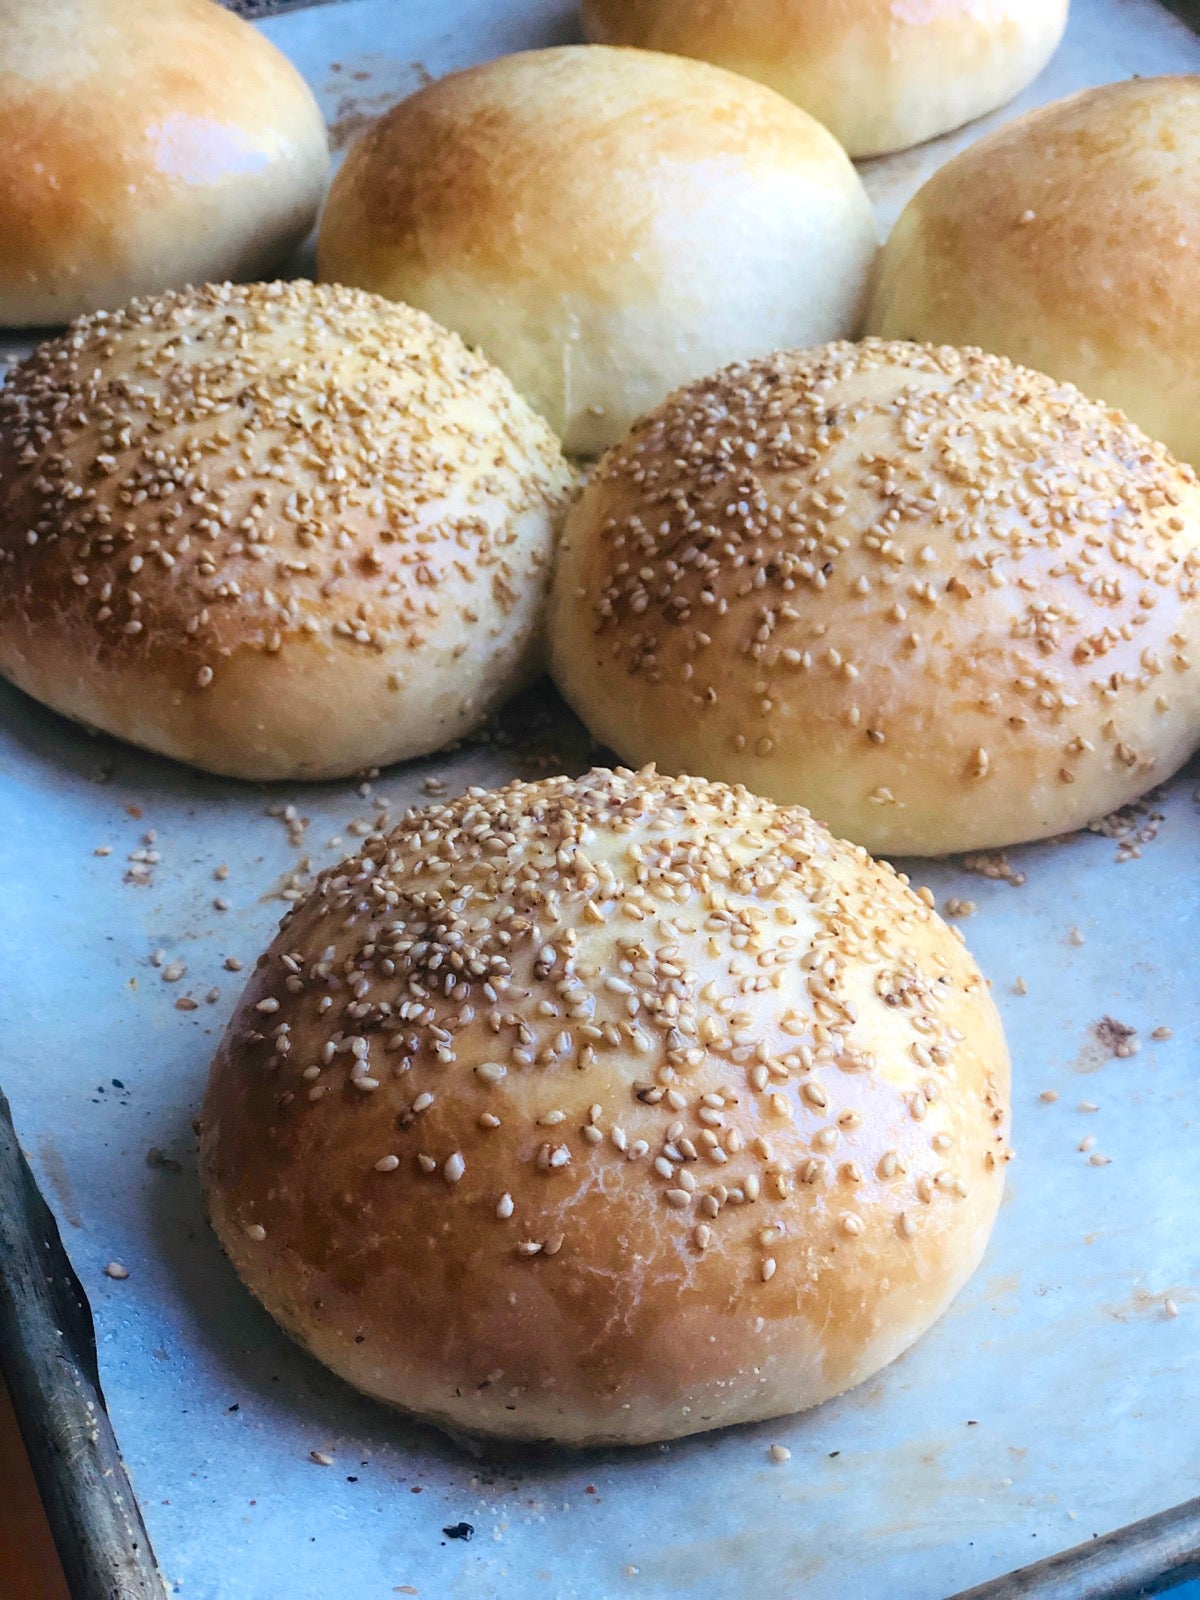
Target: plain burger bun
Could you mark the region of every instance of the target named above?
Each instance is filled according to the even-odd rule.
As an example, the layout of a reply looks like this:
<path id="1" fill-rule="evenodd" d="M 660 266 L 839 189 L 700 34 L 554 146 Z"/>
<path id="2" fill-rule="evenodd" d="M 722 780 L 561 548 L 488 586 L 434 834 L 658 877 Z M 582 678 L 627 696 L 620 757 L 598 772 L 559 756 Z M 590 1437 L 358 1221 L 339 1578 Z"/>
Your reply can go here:
<path id="1" fill-rule="evenodd" d="M 583 19 L 588 37 L 600 43 L 641 47 L 707 60 L 770 86 L 816 116 L 855 158 L 878 155 L 926 141 L 1004 104 L 1039 75 L 1060 41 L 1067 17 L 1068 0 L 924 0 L 920 5 L 898 5 L 892 0 L 675 0 L 583 0 Z"/>
<path id="2" fill-rule="evenodd" d="M 203 288 L 135 302 L 121 312 L 84 318 L 17 367 L 0 393 L 0 672 L 53 709 L 145 747 L 220 773 L 255 779 L 332 776 L 428 752 L 465 733 L 535 671 L 554 533 L 571 479 L 555 440 L 502 375 L 423 314 L 355 290 L 299 282 Z"/>
<path id="3" fill-rule="evenodd" d="M 328 169 L 327 137 L 316 101 L 295 68 L 259 32 L 211 0 L 4 0 L 0 8 L 0 141 L 5 169 L 0 191 L 0 326 L 62 323 L 91 310 L 118 307 L 134 296 L 210 279 L 260 277 L 270 272 L 304 239 L 315 220 Z"/>
<path id="4" fill-rule="evenodd" d="M 318 238 L 319 275 L 420 305 L 495 361 L 574 453 L 597 453 L 680 383 L 735 358 L 856 332 L 877 243 L 870 205 L 852 165 L 829 134 L 805 113 L 759 85 L 701 63 L 636 51 L 568 46 L 506 57 L 432 83 L 388 112 L 352 149 L 331 190 Z"/>
<path id="5" fill-rule="evenodd" d="M 1088 395 L 1123 409 L 1140 427 L 1194 465 L 1200 465 L 1200 160 L 1200 75 L 1133 80 L 1092 89 L 1032 112 L 967 149 L 935 174 L 907 204 L 887 245 L 870 314 L 871 331 L 889 336 L 980 345 L 1075 383 Z"/>
<path id="6" fill-rule="evenodd" d="M 1171 774 L 1200 742 L 1200 492 L 1194 474 L 1118 415 L 1066 386 L 982 352 L 873 341 L 784 354 L 733 367 L 680 391 L 601 461 L 566 524 L 551 606 L 551 662 L 560 688 L 594 735 L 625 758 L 739 783 L 782 802 L 804 804 L 836 831 L 878 852 L 932 854 L 1002 845 L 1067 831 L 1105 814 Z"/>
<path id="7" fill-rule="evenodd" d="M 876 1373 L 930 1327 L 978 1264 L 997 1211 L 1007 1156 L 1008 1059 L 986 984 L 962 944 L 900 876 L 792 809 L 707 781 L 603 770 L 482 792 L 407 815 L 396 830 L 324 875 L 261 960 L 219 1047 L 202 1113 L 201 1166 L 214 1228 L 242 1278 L 291 1335 L 362 1391 L 450 1429 L 578 1445 L 659 1440 L 807 1408 Z"/>

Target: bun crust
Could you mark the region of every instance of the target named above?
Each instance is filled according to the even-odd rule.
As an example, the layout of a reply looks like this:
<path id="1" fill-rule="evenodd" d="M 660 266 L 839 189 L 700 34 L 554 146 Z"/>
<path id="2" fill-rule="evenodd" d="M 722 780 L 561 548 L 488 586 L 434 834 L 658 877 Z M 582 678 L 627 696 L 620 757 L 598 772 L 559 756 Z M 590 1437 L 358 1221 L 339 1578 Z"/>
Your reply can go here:
<path id="1" fill-rule="evenodd" d="M 923 142 L 1005 104 L 1039 74 L 1057 47 L 1066 23 L 1068 0 L 988 0 L 925 0 L 917 7 L 892 0 L 746 0 L 582 0 L 585 33 L 599 43 L 642 47 L 707 60 L 770 86 L 815 116 L 855 158 L 878 155 Z"/>
<path id="2" fill-rule="evenodd" d="M 1130 800 L 1180 766 L 1200 740 L 1200 489 L 1193 474 L 1121 417 L 1052 380 L 981 352 L 869 340 L 744 363 L 681 390 L 600 462 L 564 527 L 550 611 L 551 665 L 560 688 L 594 735 L 625 758 L 740 783 L 782 802 L 804 804 L 833 828 L 878 852 L 933 854 L 1003 845 L 1071 830 Z"/>
<path id="3" fill-rule="evenodd" d="M 859 1382 L 903 1351 L 941 1312 L 978 1263 L 999 1205 L 1007 1147 L 1008 1056 L 987 987 L 961 943 L 904 880 L 795 811 L 701 780 L 599 771 L 485 792 L 417 812 L 322 878 L 262 959 L 218 1050 L 202 1115 L 201 1168 L 215 1230 L 245 1282 L 292 1335 L 359 1389 L 451 1429 L 577 1445 L 645 1442 L 800 1410 Z"/>
<path id="4" fill-rule="evenodd" d="M 146 747 L 217 772 L 253 779 L 333 776 L 429 752 L 466 732 L 535 672 L 554 533 L 572 478 L 551 435 L 496 370 L 421 313 L 348 288 L 278 283 L 176 292 L 82 320 L 16 368 L 0 395 L 0 670 L 26 692 L 65 714 Z"/>
<path id="5" fill-rule="evenodd" d="M 308 87 L 290 63 L 256 30 L 211 0 L 56 0 L 6 0 L 0 11 L 0 147 L 5 153 L 5 180 L 0 195 L 0 325 L 19 326 L 62 323 L 93 309 L 118 307 L 134 296 L 210 279 L 259 277 L 268 273 L 302 242 L 314 222 L 327 175 L 328 151 L 324 121 Z"/>
<path id="6" fill-rule="evenodd" d="M 854 332 L 877 242 L 869 202 L 848 159 L 816 121 L 767 90 L 710 66 L 643 52 L 567 46 L 506 57 L 432 83 L 394 108 L 355 144 L 333 184 L 317 241 L 320 274 L 421 306 L 494 360 L 575 453 L 597 453 L 678 383 L 736 357 Z"/>
<path id="7" fill-rule="evenodd" d="M 1075 383 L 1088 395 L 1121 408 L 1144 430 L 1193 465 L 1200 464 L 1200 372 L 1192 355 L 1200 345 L 1200 75 L 1133 80 L 1092 89 L 1032 112 L 968 148 L 934 175 L 907 204 L 884 251 L 869 320 L 871 331 L 890 336 L 979 345 Z"/>

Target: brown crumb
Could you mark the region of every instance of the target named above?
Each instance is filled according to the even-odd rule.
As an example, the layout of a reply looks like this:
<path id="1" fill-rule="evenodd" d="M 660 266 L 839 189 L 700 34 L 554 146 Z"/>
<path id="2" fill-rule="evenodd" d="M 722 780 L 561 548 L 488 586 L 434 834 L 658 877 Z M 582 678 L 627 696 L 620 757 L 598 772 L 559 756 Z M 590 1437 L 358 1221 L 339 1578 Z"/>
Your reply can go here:
<path id="1" fill-rule="evenodd" d="M 1066 943 L 1071 946 L 1078 947 L 1083 946 L 1086 942 L 1086 937 L 1082 931 L 1076 926 L 1071 926 L 1068 930 L 1066 937 Z"/>
<path id="2" fill-rule="evenodd" d="M 1014 993 L 1021 996 L 1028 994 L 1028 988 L 1026 982 L 1022 976 L 1018 975 L 1015 980 L 1013 986 Z"/>
<path id="3" fill-rule="evenodd" d="M 184 1012 L 190 1012 L 198 1009 L 198 1002 L 190 996 L 186 995 L 179 998 L 175 1001 L 175 1009 Z"/>
<path id="4" fill-rule="evenodd" d="M 1151 1032 L 1150 1037 L 1155 1040 L 1160 1041 L 1171 1039 L 1173 1036 L 1173 1029 L 1167 1026 L 1158 1026 Z"/>
<path id="5" fill-rule="evenodd" d="M 112 846 L 108 845 L 102 845 L 94 849 L 93 854 L 98 857 L 106 857 L 112 854 Z"/>
<path id="6" fill-rule="evenodd" d="M 214 880 L 222 882 L 228 879 L 229 873 L 229 869 L 226 864 L 222 864 L 214 869 L 212 876 Z"/>
<path id="7" fill-rule="evenodd" d="M 1097 1042 L 1112 1056 L 1119 1059 L 1126 1059 L 1138 1053 L 1140 1049 L 1140 1041 L 1135 1028 L 1106 1015 L 1092 1026 L 1092 1033 Z"/>
<path id="8" fill-rule="evenodd" d="M 176 1173 L 182 1172 L 181 1162 L 166 1154 L 160 1147 L 152 1146 L 147 1150 L 145 1158 L 147 1166 Z"/>

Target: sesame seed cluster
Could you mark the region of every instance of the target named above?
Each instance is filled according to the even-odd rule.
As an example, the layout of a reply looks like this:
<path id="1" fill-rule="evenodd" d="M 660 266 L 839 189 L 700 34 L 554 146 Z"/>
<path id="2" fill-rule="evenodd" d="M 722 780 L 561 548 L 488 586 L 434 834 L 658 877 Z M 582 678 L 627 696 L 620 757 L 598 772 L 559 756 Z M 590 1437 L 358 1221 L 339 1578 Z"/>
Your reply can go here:
<path id="1" fill-rule="evenodd" d="M 738 364 L 679 391 L 604 458 L 569 521 L 553 609 L 555 674 L 588 725 L 622 754 L 742 782 L 779 799 L 809 804 L 837 829 L 876 848 L 933 850 L 990 846 L 1073 827 L 1129 798 L 1182 761 L 1200 736 L 1200 699 L 1194 662 L 1200 631 L 1200 493 L 1193 473 L 1116 414 L 1053 381 L 981 352 L 867 339 Z"/>
<path id="2" fill-rule="evenodd" d="M 283 656 L 299 673 L 320 673 L 329 661 L 359 660 L 364 676 L 391 667 L 396 691 L 439 649 L 460 663 L 463 684 L 509 631 L 532 637 L 550 565 L 550 516 L 571 482 L 556 443 L 497 371 L 422 313 L 357 290 L 298 281 L 182 290 L 81 319 L 22 363 L 0 393 L 0 656 L 18 683 L 30 676 L 31 636 L 48 630 L 125 683 L 95 693 L 101 702 L 142 673 L 150 693 L 166 679 L 187 698 L 218 693 L 232 658 Z M 107 725 L 104 705 L 76 707 L 65 690 L 64 710 Z"/>
<path id="3" fill-rule="evenodd" d="M 995 1207 L 1007 1153 L 1007 1058 L 985 985 L 959 941 L 901 876 L 834 838 L 805 814 L 706 781 L 600 770 L 466 795 L 407 815 L 395 830 L 366 839 L 361 855 L 330 870 L 286 922 L 248 989 L 218 1057 L 204 1117 L 202 1157 L 210 1186 L 220 1188 L 225 1240 L 247 1279 L 270 1302 L 269 1269 L 251 1247 L 304 1253 L 327 1181 L 385 1249 L 413 1232 L 430 1240 L 422 1271 L 437 1279 L 457 1249 L 468 1282 L 481 1258 L 485 1275 L 470 1293 L 552 1294 L 597 1266 L 606 1206 L 618 1231 L 640 1216 L 636 1248 L 682 1285 L 702 1281 L 705 1261 L 733 1277 L 732 1300 L 770 1292 L 777 1315 L 799 1315 L 830 1274 L 855 1275 L 835 1251 L 862 1248 L 866 1258 L 945 1249 L 946 1234 L 972 1238 Z M 537 1289 L 519 1274 L 550 1257 L 566 1278 Z M 305 1158 L 332 1139 L 339 1145 L 336 1179 Z M 484 1229 L 484 1244 L 468 1244 L 453 1228 Z M 631 1291 L 617 1281 L 604 1290 L 617 1304 Z M 922 1253 L 893 1272 L 924 1272 Z"/>

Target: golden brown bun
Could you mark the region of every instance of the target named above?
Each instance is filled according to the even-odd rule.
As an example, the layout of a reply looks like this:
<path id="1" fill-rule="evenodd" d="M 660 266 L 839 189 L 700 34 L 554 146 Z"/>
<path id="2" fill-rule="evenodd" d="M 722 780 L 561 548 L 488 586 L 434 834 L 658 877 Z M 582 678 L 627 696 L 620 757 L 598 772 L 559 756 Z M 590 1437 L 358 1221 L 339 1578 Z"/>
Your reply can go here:
<path id="1" fill-rule="evenodd" d="M 647 1442 L 804 1409 L 868 1377 L 912 1343 L 944 1309 L 980 1260 L 1000 1199 L 1006 1150 L 1009 1060 L 986 984 L 961 943 L 894 871 L 835 839 L 803 812 L 699 780 L 602 771 L 482 792 L 407 815 L 398 828 L 329 872 L 284 925 L 247 988 L 215 1060 L 202 1116 L 201 1167 L 215 1229 L 245 1282 L 294 1337 L 359 1389 L 451 1429 L 577 1444 Z"/>
<path id="2" fill-rule="evenodd" d="M 869 320 L 871 331 L 891 336 L 980 345 L 1075 383 L 1088 395 L 1122 408 L 1140 427 L 1194 465 L 1200 464 L 1200 132 L 1200 75 L 1137 80 L 1092 89 L 1033 112 L 975 144 L 937 172 L 907 204 L 886 247 Z"/>
<path id="3" fill-rule="evenodd" d="M 560 688 L 594 734 L 625 758 L 741 783 L 780 802 L 805 804 L 834 830 L 878 852 L 931 854 L 995 846 L 1062 832 L 1098 817 L 1169 775 L 1200 742 L 1200 489 L 1193 474 L 1118 415 L 1037 374 L 979 352 L 864 340 L 738 365 L 679 392 L 600 462 L 564 529 L 550 611 L 551 663 Z"/>
<path id="4" fill-rule="evenodd" d="M 506 57 L 432 83 L 393 109 L 353 147 L 332 188 L 317 241 L 320 274 L 421 306 L 495 361 L 574 453 L 597 453 L 678 384 L 731 359 L 855 332 L 877 244 L 871 209 L 858 177 L 835 141 L 811 118 L 766 89 L 706 65 L 643 52 L 569 46 Z"/>
<path id="5" fill-rule="evenodd" d="M 279 264 L 304 238 L 314 222 L 327 175 L 328 153 L 324 122 L 310 90 L 290 63 L 256 30 L 210 0 L 5 0 L 0 7 L 0 137 L 5 179 L 0 187 L 0 325 L 63 323 L 84 312 L 118 306 L 137 295 L 209 279 L 261 277 Z"/>
<path id="6" fill-rule="evenodd" d="M 0 673 L 56 710 L 146 747 L 214 771 L 252 779 L 337 775 L 431 751 L 466 732 L 535 671 L 554 533 L 571 479 L 556 442 L 502 375 L 423 314 L 355 290 L 298 282 L 176 292 L 84 319 L 19 365 L 0 394 Z"/>
<path id="7" fill-rule="evenodd" d="M 1067 18 L 1068 0 L 923 0 L 919 6 L 893 0 L 700 0 L 582 0 L 587 37 L 604 44 L 634 46 L 701 58 L 766 84 L 817 117 L 855 157 L 878 155 L 923 142 L 1004 104 L 1035 78 L 1058 46 Z"/>

